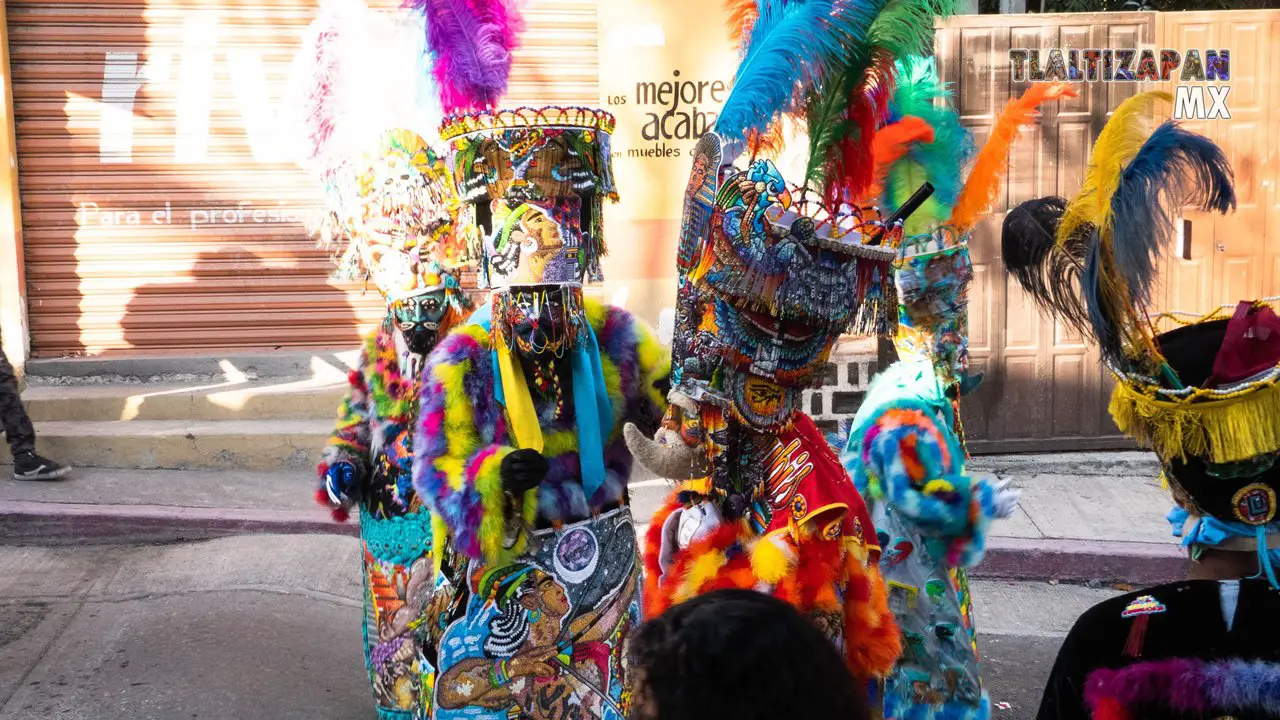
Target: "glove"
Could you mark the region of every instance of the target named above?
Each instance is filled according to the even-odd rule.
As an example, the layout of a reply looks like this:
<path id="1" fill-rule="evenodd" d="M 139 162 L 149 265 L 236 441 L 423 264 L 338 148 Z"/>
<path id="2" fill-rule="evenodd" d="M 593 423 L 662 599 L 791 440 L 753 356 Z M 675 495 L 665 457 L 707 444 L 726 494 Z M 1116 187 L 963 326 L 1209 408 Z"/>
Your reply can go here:
<path id="1" fill-rule="evenodd" d="M 1020 491 L 1012 485 L 1012 480 L 1002 480 L 995 485 L 993 489 L 994 493 L 995 517 L 1003 519 L 1012 516 L 1020 498 Z"/>
<path id="2" fill-rule="evenodd" d="M 325 474 L 325 488 L 331 503 L 335 507 L 344 507 L 350 505 L 356 494 L 358 481 L 356 468 L 353 464 L 346 462 L 338 462 L 330 465 Z"/>
<path id="3" fill-rule="evenodd" d="M 549 463 L 545 456 L 535 450 L 529 449 L 520 449 L 512 452 L 505 457 L 501 463 L 499 472 L 503 482 L 504 490 L 514 495 L 518 496 L 531 489 L 535 488 L 546 476 L 549 469 Z"/>

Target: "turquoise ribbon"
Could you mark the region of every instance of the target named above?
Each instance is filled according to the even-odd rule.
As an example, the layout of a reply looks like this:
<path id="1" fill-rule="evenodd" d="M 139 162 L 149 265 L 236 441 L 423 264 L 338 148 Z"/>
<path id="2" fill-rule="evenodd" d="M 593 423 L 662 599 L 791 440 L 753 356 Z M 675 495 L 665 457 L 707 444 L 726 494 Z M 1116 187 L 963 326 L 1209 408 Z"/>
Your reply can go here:
<path id="1" fill-rule="evenodd" d="M 605 480 L 604 444 L 613 425 L 613 412 L 604 379 L 597 340 L 593 329 L 587 323 L 586 332 L 586 343 L 573 352 L 571 361 L 572 365 L 574 400 L 578 435 L 582 482 L 586 497 L 590 501 Z"/>

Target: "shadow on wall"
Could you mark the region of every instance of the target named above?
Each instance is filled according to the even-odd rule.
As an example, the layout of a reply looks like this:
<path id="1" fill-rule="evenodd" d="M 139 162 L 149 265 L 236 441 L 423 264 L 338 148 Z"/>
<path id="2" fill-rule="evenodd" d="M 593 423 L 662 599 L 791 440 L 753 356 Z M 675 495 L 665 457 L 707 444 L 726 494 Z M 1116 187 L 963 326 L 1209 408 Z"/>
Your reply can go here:
<path id="1" fill-rule="evenodd" d="M 201 253 L 190 270 L 177 280 L 139 286 L 120 320 L 127 346 L 167 352 L 205 352 L 228 348 L 267 350 L 303 349 L 339 345 L 355 348 L 359 343 L 358 319 L 344 291 L 326 283 L 313 265 L 300 263 L 295 255 L 283 252 L 274 257 L 237 246 Z"/>

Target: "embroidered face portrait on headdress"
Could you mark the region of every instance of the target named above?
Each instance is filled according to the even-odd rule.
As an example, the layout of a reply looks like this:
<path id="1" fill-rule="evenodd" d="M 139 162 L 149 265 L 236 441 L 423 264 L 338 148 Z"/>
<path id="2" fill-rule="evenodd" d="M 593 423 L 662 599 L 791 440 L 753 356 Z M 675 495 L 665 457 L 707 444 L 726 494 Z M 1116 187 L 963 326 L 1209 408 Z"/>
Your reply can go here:
<path id="1" fill-rule="evenodd" d="M 594 282 L 603 280 L 599 260 L 606 253 L 602 219 L 603 200 L 617 200 L 612 176 L 609 139 L 615 119 L 606 112 L 581 108 L 523 108 L 447 118 L 440 134 L 450 143 L 452 169 L 466 205 L 460 219 L 460 233 L 469 239 L 481 257 L 480 286 L 498 289 L 519 285 Z"/>

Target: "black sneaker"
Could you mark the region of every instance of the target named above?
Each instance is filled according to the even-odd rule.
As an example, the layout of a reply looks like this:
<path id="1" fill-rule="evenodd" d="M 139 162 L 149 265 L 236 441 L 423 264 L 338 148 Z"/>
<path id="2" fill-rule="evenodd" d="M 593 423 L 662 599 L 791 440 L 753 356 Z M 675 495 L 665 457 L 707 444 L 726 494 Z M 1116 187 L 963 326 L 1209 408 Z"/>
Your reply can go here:
<path id="1" fill-rule="evenodd" d="M 26 452 L 14 457 L 14 479 L 25 481 L 42 481 L 58 479 L 64 477 L 72 470 L 69 466 L 63 465 L 40 456 L 33 452 Z"/>

